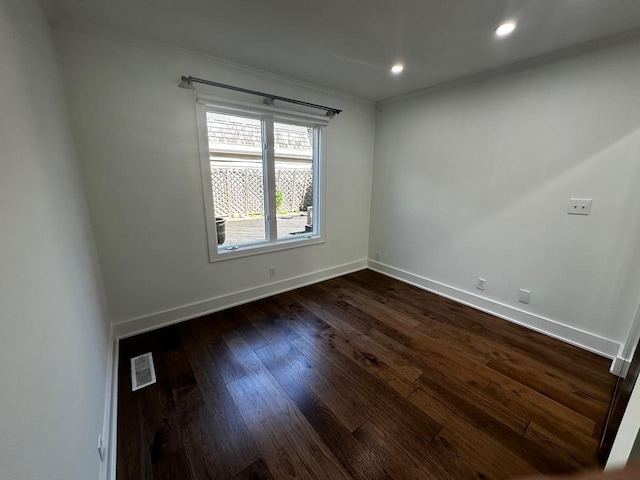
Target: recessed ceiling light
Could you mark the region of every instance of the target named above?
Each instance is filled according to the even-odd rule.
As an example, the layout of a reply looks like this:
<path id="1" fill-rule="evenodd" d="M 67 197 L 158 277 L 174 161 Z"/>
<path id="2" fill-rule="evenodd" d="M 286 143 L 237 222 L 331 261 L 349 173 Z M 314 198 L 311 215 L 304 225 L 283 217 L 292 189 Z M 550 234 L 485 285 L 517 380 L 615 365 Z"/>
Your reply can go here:
<path id="1" fill-rule="evenodd" d="M 501 25 L 497 28 L 495 33 L 499 37 L 503 37 L 507 36 L 512 33 L 515 29 L 517 24 L 510 22 Z"/>
<path id="2" fill-rule="evenodd" d="M 401 73 L 403 71 L 404 67 L 402 64 L 395 64 L 397 65 L 393 65 L 391 69 L 391 73 L 396 74 L 396 75 Z"/>

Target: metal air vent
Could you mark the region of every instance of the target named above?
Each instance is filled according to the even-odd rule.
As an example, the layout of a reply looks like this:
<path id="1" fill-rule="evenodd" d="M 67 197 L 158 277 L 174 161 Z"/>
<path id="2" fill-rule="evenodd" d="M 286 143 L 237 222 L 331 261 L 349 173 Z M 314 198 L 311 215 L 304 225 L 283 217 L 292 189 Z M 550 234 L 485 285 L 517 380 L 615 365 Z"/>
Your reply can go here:
<path id="1" fill-rule="evenodd" d="M 132 391 L 135 391 L 152 384 L 156 383 L 156 377 L 152 353 L 150 352 L 139 356 L 131 358 L 131 371 Z"/>

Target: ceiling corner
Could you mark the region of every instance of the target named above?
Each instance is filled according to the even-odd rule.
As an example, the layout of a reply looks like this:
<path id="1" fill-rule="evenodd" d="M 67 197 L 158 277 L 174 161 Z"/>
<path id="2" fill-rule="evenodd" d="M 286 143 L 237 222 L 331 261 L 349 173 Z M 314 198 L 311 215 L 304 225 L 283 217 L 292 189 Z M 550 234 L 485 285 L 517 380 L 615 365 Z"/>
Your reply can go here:
<path id="1" fill-rule="evenodd" d="M 54 0 L 36 0 L 40 6 L 46 18 L 49 25 L 53 26 L 55 14 L 55 9 Z"/>

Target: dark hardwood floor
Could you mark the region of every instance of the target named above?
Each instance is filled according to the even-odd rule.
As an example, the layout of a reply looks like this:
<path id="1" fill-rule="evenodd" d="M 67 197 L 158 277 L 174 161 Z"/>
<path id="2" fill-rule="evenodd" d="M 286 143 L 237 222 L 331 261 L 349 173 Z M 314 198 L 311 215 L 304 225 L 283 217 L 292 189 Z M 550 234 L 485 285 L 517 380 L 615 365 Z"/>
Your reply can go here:
<path id="1" fill-rule="evenodd" d="M 597 467 L 597 448 L 616 378 L 608 373 L 609 361 L 569 345 L 367 270 L 120 341 L 117 466 L 118 479 L 279 479 L 283 478 L 426 479 L 515 479 L 535 473 L 561 474 Z M 153 351 L 158 384 L 131 393 L 129 357 Z"/>

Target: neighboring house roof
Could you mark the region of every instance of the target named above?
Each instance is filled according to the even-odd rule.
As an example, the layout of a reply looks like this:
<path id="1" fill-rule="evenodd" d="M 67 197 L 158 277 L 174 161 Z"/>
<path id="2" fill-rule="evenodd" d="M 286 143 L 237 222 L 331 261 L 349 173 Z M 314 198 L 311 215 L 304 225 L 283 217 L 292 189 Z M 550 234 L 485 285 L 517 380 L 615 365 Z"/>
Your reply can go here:
<path id="1" fill-rule="evenodd" d="M 258 120 L 227 116 L 210 112 L 207 117 L 208 136 L 210 151 L 243 154 L 260 154 L 262 141 L 261 134 L 261 128 Z M 282 124 L 276 124 L 274 130 L 274 138 L 277 157 L 285 157 L 311 159 L 313 150 L 312 141 L 312 129 L 301 126 Z"/>

